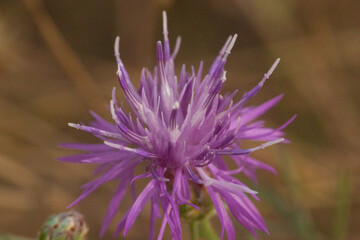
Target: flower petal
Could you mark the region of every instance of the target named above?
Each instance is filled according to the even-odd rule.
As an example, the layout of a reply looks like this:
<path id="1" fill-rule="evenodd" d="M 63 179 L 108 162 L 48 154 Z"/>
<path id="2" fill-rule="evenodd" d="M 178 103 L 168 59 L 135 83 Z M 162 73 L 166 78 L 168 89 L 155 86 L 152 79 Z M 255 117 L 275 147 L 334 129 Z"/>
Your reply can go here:
<path id="1" fill-rule="evenodd" d="M 143 208 L 153 195 L 157 192 L 158 188 L 155 180 L 151 180 L 139 195 L 138 197 L 132 206 L 129 212 L 125 225 L 124 232 L 124 237 L 130 229 L 133 224 Z"/>

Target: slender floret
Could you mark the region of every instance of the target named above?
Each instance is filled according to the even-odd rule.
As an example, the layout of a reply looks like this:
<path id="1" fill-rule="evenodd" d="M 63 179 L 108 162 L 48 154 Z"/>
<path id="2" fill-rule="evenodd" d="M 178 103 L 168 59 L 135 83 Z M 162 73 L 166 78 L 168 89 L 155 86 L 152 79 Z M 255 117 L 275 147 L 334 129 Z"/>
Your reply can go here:
<path id="1" fill-rule="evenodd" d="M 91 133 L 101 141 L 97 144 L 61 144 L 67 148 L 81 150 L 88 153 L 59 158 L 63 162 L 97 164 L 97 178 L 82 186 L 83 192 L 69 207 L 78 203 L 103 184 L 112 180 L 118 181 L 118 186 L 109 204 L 100 235 L 103 236 L 129 188 L 133 195 L 133 202 L 118 224 L 115 235 L 122 232 L 126 235 L 145 205 L 149 203 L 151 208 L 149 239 L 162 239 L 166 226 L 170 227 L 172 239 L 182 239 L 180 217 L 187 219 L 202 216 L 209 212 L 209 207 L 198 196 L 211 202 L 216 211 L 222 226 L 222 239 L 225 232 L 229 240 L 235 239 L 235 229 L 226 209 L 232 214 L 234 218 L 255 235 L 257 230 L 268 232 L 263 219 L 249 198 L 258 199 L 255 192 L 233 176 L 241 172 L 256 181 L 255 169 L 264 169 L 275 173 L 272 167 L 248 156 L 253 152 L 280 142 L 285 142 L 283 130 L 295 117 L 276 129 L 265 127 L 263 122 L 257 119 L 281 100 L 282 94 L 256 107 L 245 107 L 246 103 L 259 91 L 275 69 L 281 59 L 278 59 L 255 87 L 244 94 L 238 102 L 232 101 L 237 92 L 222 95 L 221 90 L 226 80 L 225 63 L 235 43 L 237 35 L 229 37 L 212 64 L 208 72 L 203 76 L 203 63 L 196 72 L 193 66 L 190 72 L 186 71 L 185 64 L 181 69 L 179 77 L 175 74 L 174 60 L 181 44 L 178 37 L 175 49 L 171 53 L 168 36 L 167 19 L 164 11 L 163 16 L 163 42 L 157 42 L 156 52 L 157 64 L 153 73 L 146 69 L 142 69 L 139 89 L 134 87 L 120 57 L 118 36 L 115 41 L 115 56 L 117 63 L 117 75 L 121 88 L 132 110 L 129 114 L 116 100 L 114 87 L 110 104 L 110 112 L 113 122 L 109 122 L 92 112 L 95 120 L 88 125 L 69 123 L 71 127 Z M 134 185 L 138 179 L 147 179 L 147 184 L 137 196 Z M 241 147 L 243 140 L 261 141 L 253 147 L 245 149 Z M 140 175 L 134 176 L 134 169 L 141 163 L 147 166 Z M 236 163 L 237 169 L 232 170 L 228 168 L 228 160 Z M 155 229 L 156 219 L 161 219 L 161 225 L 157 235 Z M 229 156 L 226 161 L 223 156 Z"/>

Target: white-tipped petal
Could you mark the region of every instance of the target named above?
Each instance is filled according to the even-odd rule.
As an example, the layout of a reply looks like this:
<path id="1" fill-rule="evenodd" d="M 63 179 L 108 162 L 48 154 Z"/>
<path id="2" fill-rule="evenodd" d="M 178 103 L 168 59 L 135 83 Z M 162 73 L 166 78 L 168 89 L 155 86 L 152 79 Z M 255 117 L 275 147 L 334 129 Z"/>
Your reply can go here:
<path id="1" fill-rule="evenodd" d="M 238 35 L 236 33 L 232 38 L 230 42 L 225 51 L 224 59 L 225 58 L 231 53 L 232 48 L 233 48 L 236 41 Z"/>
<path id="2" fill-rule="evenodd" d="M 166 11 L 165 10 L 164 12 L 163 10 L 163 34 L 166 36 L 168 32 L 167 16 Z"/>
<path id="3" fill-rule="evenodd" d="M 265 75 L 268 79 L 276 68 L 280 61 L 280 58 L 277 58 L 275 62 L 273 64 L 269 70 Z"/>
<path id="4" fill-rule="evenodd" d="M 68 123 L 68 126 L 78 129 L 80 128 L 80 124 L 70 123 Z"/>

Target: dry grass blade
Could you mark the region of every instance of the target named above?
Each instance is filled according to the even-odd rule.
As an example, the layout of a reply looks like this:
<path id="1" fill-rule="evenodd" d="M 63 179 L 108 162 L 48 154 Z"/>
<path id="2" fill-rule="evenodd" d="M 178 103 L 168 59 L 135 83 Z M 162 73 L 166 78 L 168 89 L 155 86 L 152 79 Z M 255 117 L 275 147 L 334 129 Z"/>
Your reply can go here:
<path id="1" fill-rule="evenodd" d="M 70 77 L 79 93 L 92 110 L 93 109 L 99 113 L 104 113 L 103 104 L 103 98 L 92 78 L 74 52 L 61 34 L 45 7 L 41 0 L 23 0 L 23 2 L 37 26 L 46 43 L 68 75 Z"/>
<path id="2" fill-rule="evenodd" d="M 28 170 L 26 166 L 15 161 L 14 160 L 9 158 L 2 155 L 0 155 L 0 164 L 4 170 L 5 169 L 7 170 L 5 171 L 1 171 L 0 176 L 13 184 L 24 187 L 29 188 L 33 188 L 37 185 L 43 183 L 42 179 L 32 172 L 33 171 Z"/>

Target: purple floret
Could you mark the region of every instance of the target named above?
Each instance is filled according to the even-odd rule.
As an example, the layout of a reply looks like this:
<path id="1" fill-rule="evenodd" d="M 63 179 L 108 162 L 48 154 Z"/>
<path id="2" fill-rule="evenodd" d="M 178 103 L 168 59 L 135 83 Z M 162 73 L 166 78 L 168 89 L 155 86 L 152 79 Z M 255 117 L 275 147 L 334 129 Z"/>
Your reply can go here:
<path id="1" fill-rule="evenodd" d="M 294 120 L 295 116 L 277 129 L 265 127 L 263 122 L 257 119 L 281 100 L 282 94 L 256 107 L 245 107 L 246 102 L 257 94 L 279 63 L 279 58 L 255 87 L 244 94 L 238 102 L 232 101 L 237 92 L 230 94 L 219 94 L 227 78 L 224 66 L 238 35 L 230 36 L 212 64 L 207 74 L 203 77 L 203 63 L 196 72 L 194 68 L 187 72 L 184 64 L 178 78 L 175 73 L 174 60 L 181 44 L 179 37 L 174 50 L 171 54 L 168 36 L 166 15 L 164 12 L 164 44 L 159 41 L 156 48 L 157 64 L 153 73 L 146 69 L 142 70 L 139 90 L 134 87 L 119 55 L 119 37 L 115 42 L 115 55 L 118 66 L 117 74 L 120 85 L 132 110 L 129 114 L 117 103 L 114 87 L 110 104 L 110 110 L 113 124 L 93 113 L 94 121 L 88 125 L 68 123 L 71 127 L 88 132 L 100 139 L 100 144 L 61 144 L 62 147 L 81 150 L 88 153 L 59 158 L 63 162 L 97 164 L 97 178 L 82 186 L 83 192 L 69 207 L 78 203 L 103 184 L 112 180 L 118 180 L 118 186 L 110 202 L 102 227 L 100 235 L 104 235 L 126 193 L 128 187 L 135 197 L 131 206 L 117 226 L 115 235 L 123 231 L 125 236 L 146 204 L 150 202 L 151 208 L 149 239 L 155 239 L 155 219 L 163 219 L 157 238 L 161 240 L 167 224 L 171 228 L 172 239 L 182 239 L 179 207 L 185 204 L 190 205 L 196 211 L 202 211 L 193 201 L 193 192 L 199 190 L 206 194 L 212 201 L 222 226 L 222 239 L 225 231 L 229 240 L 236 239 L 233 225 L 225 206 L 235 218 L 255 236 L 257 230 L 268 232 L 263 219 L 249 197 L 257 199 L 256 192 L 232 176 L 242 172 L 252 180 L 256 180 L 255 169 L 259 168 L 275 173 L 274 168 L 249 156 L 252 152 L 280 142 L 285 142 L 283 129 Z M 148 179 L 148 183 L 139 195 L 135 195 L 134 181 L 142 178 Z M 264 142 L 252 148 L 246 149 L 241 148 L 242 139 Z M 134 169 L 141 163 L 147 163 L 142 175 L 134 176 Z M 238 169 L 228 169 L 227 162 L 231 159 L 236 165 Z M 222 156 L 230 156 L 229 160 L 224 160 Z"/>

